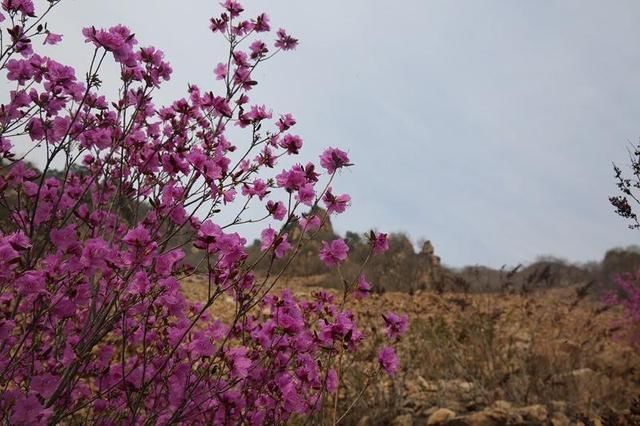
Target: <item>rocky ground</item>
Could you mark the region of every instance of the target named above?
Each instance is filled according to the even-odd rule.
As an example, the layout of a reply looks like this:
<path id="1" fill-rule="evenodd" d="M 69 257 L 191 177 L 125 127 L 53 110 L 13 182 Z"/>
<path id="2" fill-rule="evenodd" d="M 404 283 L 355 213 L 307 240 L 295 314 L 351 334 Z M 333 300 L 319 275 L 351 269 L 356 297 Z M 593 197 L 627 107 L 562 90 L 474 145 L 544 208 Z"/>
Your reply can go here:
<path id="1" fill-rule="evenodd" d="M 411 329 L 399 345 L 403 370 L 392 379 L 381 379 L 369 386 L 345 420 L 343 424 L 373 425 L 492 425 L 525 424 L 575 425 L 640 424 L 640 354 L 628 345 L 620 331 L 621 312 L 602 305 L 597 297 L 586 295 L 580 286 L 541 290 L 527 294 L 477 294 L 417 292 L 413 294 L 388 292 L 374 295 L 354 307 L 358 315 L 360 327 L 374 329 L 380 322 L 381 313 L 391 311 L 408 313 L 411 319 Z M 356 367 L 343 372 L 341 401 L 351 402 L 365 384 Z M 292 287 L 297 294 L 309 294 L 315 290 L 314 285 L 327 277 L 310 277 L 303 279 L 291 279 L 279 285 Z M 195 300 L 206 295 L 206 286 L 195 278 L 184 282 L 185 293 Z M 365 364 L 372 361 L 375 352 L 365 348 L 352 362 Z M 215 306 L 215 312 L 222 316 L 226 310 Z M 231 300 L 221 302 L 232 306 Z"/>

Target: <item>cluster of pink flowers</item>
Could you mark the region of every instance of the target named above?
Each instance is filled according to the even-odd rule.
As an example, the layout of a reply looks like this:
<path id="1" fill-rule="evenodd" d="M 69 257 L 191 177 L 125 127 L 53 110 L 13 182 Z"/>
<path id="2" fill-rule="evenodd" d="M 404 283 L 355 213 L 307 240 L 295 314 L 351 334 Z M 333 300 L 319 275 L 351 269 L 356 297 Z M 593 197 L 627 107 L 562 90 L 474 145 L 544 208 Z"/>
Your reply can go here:
<path id="1" fill-rule="evenodd" d="M 637 350 L 640 350 L 640 269 L 633 273 L 619 273 L 613 275 L 614 289 L 607 294 L 605 298 L 605 302 L 610 305 L 618 305 L 623 307 L 625 313 L 624 318 L 621 322 L 624 331 L 628 331 L 631 343 Z"/>
<path id="2" fill-rule="evenodd" d="M 351 164 L 346 152 L 330 147 L 319 158 L 320 169 L 309 161 L 270 175 L 282 156 L 300 154 L 304 140 L 290 131 L 297 123 L 289 112 L 274 117 L 266 106 L 250 104 L 249 92 L 255 85 L 254 68 L 275 52 L 293 50 L 299 42 L 280 28 L 271 46 L 256 37 L 272 30 L 267 14 L 243 20 L 243 8 L 236 0 L 222 2 L 224 13 L 211 20 L 211 30 L 229 40 L 230 56 L 215 68 L 221 95 L 189 85 L 188 95 L 166 106 L 154 105 L 152 93 L 171 77 L 172 69 L 159 49 L 139 46 L 133 32 L 120 24 L 107 29 L 89 27 L 81 31 L 94 52 L 86 78 L 78 78 L 74 69 L 33 52 L 33 42 L 40 36 L 47 45 L 61 42 L 61 36 L 29 22 L 37 16 L 32 0 L 3 0 L 0 18 L 12 37 L 0 49 L 0 65 L 15 88 L 0 109 L 0 416 L 13 424 L 48 424 L 69 422 L 77 415 L 90 424 L 153 423 L 280 424 L 295 414 L 319 412 L 328 394 L 337 393 L 340 377 L 335 358 L 356 350 L 366 337 L 358 327 L 356 317 L 328 292 L 317 292 L 309 301 L 296 298 L 292 293 L 272 294 L 273 278 L 256 276 L 248 259 L 245 240 L 234 228 L 251 221 L 269 223 L 261 233 L 263 258 L 294 257 L 308 240 L 315 238 L 326 218 L 308 213 L 323 201 L 330 215 L 344 212 L 350 201 L 348 194 L 334 195 L 331 187 L 317 185 Z M 99 93 L 101 65 L 110 57 L 120 66 L 121 93 L 115 100 Z M 182 295 L 180 280 L 197 272 L 205 268 L 206 299 L 191 303 Z M 348 245 L 341 239 L 322 243 L 321 258 L 329 267 L 337 267 L 348 258 Z M 392 346 L 380 348 L 377 369 L 395 374 L 399 364 Z M 391 344 L 406 330 L 406 318 L 389 313 L 384 318 Z M 212 308 L 227 295 L 235 301 L 235 315 L 229 323 L 215 317 Z M 361 274 L 345 287 L 345 295 L 366 298 L 372 287 Z M 38 145 L 46 154 L 44 169 L 37 171 L 23 153 Z M 248 144 L 233 144 L 224 130 L 232 124 L 249 133 Z M 381 253 L 389 247 L 385 234 L 370 234 L 371 254 Z M 218 211 L 244 206 L 231 223 L 221 223 Z M 255 204 L 263 206 L 263 218 L 245 219 L 246 208 Z M 285 230 L 296 222 L 302 231 L 294 240 Z M 187 250 L 201 257 L 199 266 L 187 263 Z M 40 19 L 60 1 L 50 0 Z M 54 164 L 64 164 L 62 171 L 54 172 Z M 186 243 L 175 236 L 190 235 Z"/>

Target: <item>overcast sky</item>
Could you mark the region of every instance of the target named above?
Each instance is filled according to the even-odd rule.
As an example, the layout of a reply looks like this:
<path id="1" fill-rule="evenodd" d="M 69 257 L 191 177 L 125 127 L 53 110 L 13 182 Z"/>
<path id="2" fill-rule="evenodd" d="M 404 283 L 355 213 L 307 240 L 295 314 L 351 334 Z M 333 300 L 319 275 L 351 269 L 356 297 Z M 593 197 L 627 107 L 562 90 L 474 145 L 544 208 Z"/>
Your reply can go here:
<path id="1" fill-rule="evenodd" d="M 294 0 L 244 1 L 247 10 L 268 12 L 275 28 L 284 27 L 301 40 L 297 51 L 275 58 L 258 73 L 259 85 L 252 95 L 252 102 L 269 104 L 275 112 L 293 112 L 298 121 L 297 132 L 304 137 L 307 155 L 317 155 L 325 146 L 341 146 L 357 165 L 341 174 L 337 187 L 353 196 L 352 208 L 333 222 L 338 231 L 405 231 L 415 240 L 429 238 L 445 264 L 458 266 L 466 264 L 518 264 L 548 253 L 574 261 L 600 259 L 608 248 L 637 243 L 640 233 L 626 229 L 626 223 L 615 215 L 606 197 L 615 193 L 611 161 L 627 164 L 626 149 L 640 138 L 640 1 L 427 1 L 327 0 L 320 2 Z M 49 22 L 52 30 L 66 37 L 50 54 L 84 71 L 91 52 L 80 33 L 82 26 L 108 26 L 122 22 L 133 29 L 140 44 L 162 48 L 175 71 L 161 98 L 167 101 L 184 95 L 188 81 L 204 88 L 215 87 L 212 69 L 223 55 L 222 46 L 208 30 L 208 18 L 219 13 L 217 1 L 121 0 L 94 1 L 64 0 Z"/>

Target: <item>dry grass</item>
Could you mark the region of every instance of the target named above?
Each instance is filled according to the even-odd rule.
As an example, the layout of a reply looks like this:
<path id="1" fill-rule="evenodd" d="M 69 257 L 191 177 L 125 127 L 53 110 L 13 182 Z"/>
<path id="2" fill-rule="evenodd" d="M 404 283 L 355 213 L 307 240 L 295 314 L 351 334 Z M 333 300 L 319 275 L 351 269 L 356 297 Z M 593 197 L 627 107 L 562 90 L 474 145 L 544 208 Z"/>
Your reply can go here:
<path id="1" fill-rule="evenodd" d="M 342 392 L 339 412 L 343 412 L 366 382 L 358 371 L 375 360 L 375 346 L 383 341 L 379 328 L 382 313 L 388 311 L 408 313 L 412 321 L 410 331 L 400 344 L 402 370 L 393 380 L 382 379 L 370 386 L 343 423 L 354 424 L 367 415 L 371 424 L 387 424 L 397 415 L 408 414 L 416 418 L 426 418 L 433 407 L 448 407 L 461 414 L 479 410 L 499 400 L 506 400 L 516 405 L 542 404 L 548 407 L 563 406 L 564 413 L 577 420 L 581 415 L 623 410 L 629 406 L 629 401 L 640 393 L 640 355 L 623 342 L 612 338 L 620 312 L 614 309 L 605 309 L 598 301 L 586 299 L 577 286 L 536 291 L 527 295 L 486 294 L 466 295 L 455 293 L 436 294 L 431 292 L 405 293 L 388 293 L 373 296 L 353 307 L 357 312 L 361 326 L 378 336 L 372 346 L 366 347 L 343 365 Z M 312 277 L 307 279 L 292 279 L 279 285 L 293 287 L 297 293 L 309 294 L 322 278 Z M 190 298 L 197 299 L 206 294 L 206 286 L 193 280 L 184 284 L 185 291 Z M 225 306 L 216 307 L 215 314 L 225 317 L 224 309 L 233 309 L 233 302 L 227 301 Z"/>

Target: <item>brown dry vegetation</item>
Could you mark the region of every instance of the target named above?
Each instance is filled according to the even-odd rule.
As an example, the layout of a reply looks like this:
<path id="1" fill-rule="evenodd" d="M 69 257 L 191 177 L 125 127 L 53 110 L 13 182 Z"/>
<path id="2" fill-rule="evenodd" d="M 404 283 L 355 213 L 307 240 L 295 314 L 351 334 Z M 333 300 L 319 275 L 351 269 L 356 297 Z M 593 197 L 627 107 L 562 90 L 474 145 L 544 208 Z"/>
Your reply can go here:
<path id="1" fill-rule="evenodd" d="M 371 330 L 381 324 L 381 312 L 392 311 L 407 313 L 411 319 L 411 328 L 400 344 L 401 370 L 393 379 L 380 378 L 369 386 L 341 424 L 370 425 L 395 424 L 399 425 L 430 424 L 439 419 L 441 424 L 580 424 L 633 424 L 635 408 L 631 401 L 640 394 L 640 355 L 625 343 L 623 334 L 616 338 L 621 311 L 606 308 L 595 297 L 589 297 L 584 286 L 567 286 L 560 288 L 542 289 L 523 294 L 443 292 L 417 291 L 413 294 L 393 292 L 375 295 L 352 307 L 357 311 L 360 327 Z M 339 413 L 343 412 L 365 385 L 365 379 L 360 372 L 374 361 L 376 344 L 382 341 L 381 337 L 343 365 Z M 328 276 L 285 279 L 278 287 L 291 287 L 299 295 L 309 295 L 317 285 L 326 283 Z M 185 294 L 197 301 L 206 291 L 206 285 L 195 278 L 184 283 Z M 214 315 L 229 315 L 234 306 L 230 298 L 214 308 Z"/>

